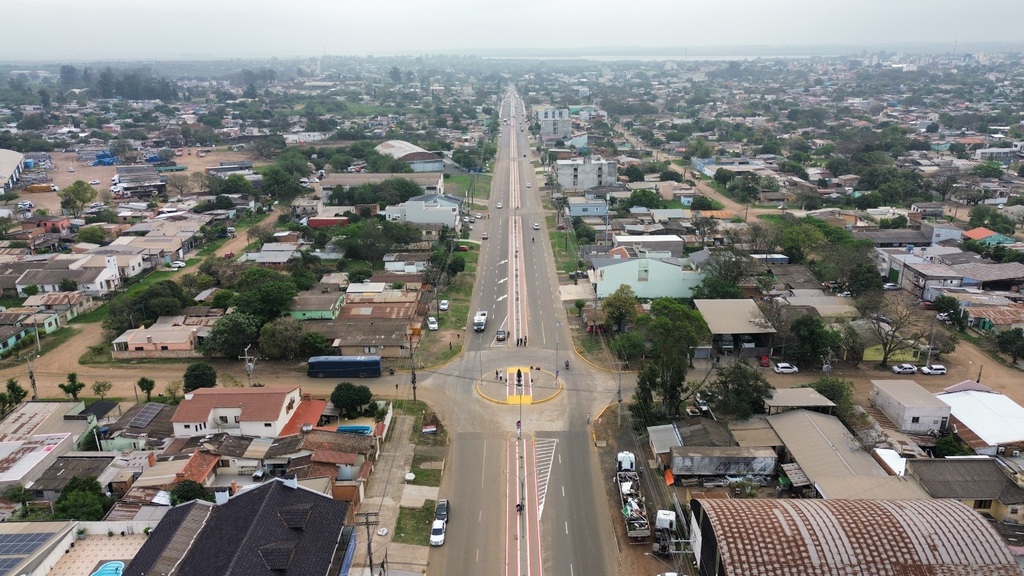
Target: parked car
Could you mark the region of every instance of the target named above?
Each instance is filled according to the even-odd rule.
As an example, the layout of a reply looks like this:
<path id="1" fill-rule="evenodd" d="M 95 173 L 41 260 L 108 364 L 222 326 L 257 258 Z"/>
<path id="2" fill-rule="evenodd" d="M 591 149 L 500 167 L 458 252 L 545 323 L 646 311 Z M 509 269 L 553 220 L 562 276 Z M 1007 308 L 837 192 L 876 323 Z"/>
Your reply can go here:
<path id="1" fill-rule="evenodd" d="M 759 358 L 759 366 L 762 367 L 770 367 L 770 361 L 769 357 L 765 355 L 761 355 Z"/>
<path id="2" fill-rule="evenodd" d="M 476 219 L 482 219 L 482 214 L 480 213 L 476 213 L 475 216 Z"/>
<path id="3" fill-rule="evenodd" d="M 449 300 L 441 300 L 438 305 L 439 312 L 440 311 L 447 311 L 449 308 L 449 304 L 450 306 Z"/>
<path id="4" fill-rule="evenodd" d="M 89 181 L 89 184 L 94 186 L 96 185 L 100 185 L 100 181 L 95 179 Z"/>
<path id="5" fill-rule="evenodd" d="M 185 267 L 188 265 L 183 261 L 177 260 L 170 263 L 170 267 L 173 269 L 180 269 Z"/>
<path id="6" fill-rule="evenodd" d="M 443 545 L 445 540 L 446 524 L 445 520 L 434 520 L 431 527 L 429 542 L 431 546 L 439 546 Z"/>
<path id="7" fill-rule="evenodd" d="M 902 363 L 891 367 L 892 372 L 896 374 L 914 374 L 917 372 L 917 368 L 910 364 Z"/>
<path id="8" fill-rule="evenodd" d="M 920 372 L 927 375 L 944 375 L 948 372 L 945 366 L 940 364 L 930 364 L 925 366 L 921 367 Z"/>
<path id="9" fill-rule="evenodd" d="M 505 341 L 507 337 L 507 332 L 503 329 L 498 329 L 496 335 L 496 340 L 499 341 Z"/>
<path id="10" fill-rule="evenodd" d="M 234 252 L 226 252 L 223 257 L 226 259 L 231 259 L 235 257 L 235 256 Z"/>
<path id="11" fill-rule="evenodd" d="M 798 368 L 791 364 L 783 362 L 779 362 L 774 366 L 774 371 L 779 374 L 791 374 L 798 373 Z"/>
<path id="12" fill-rule="evenodd" d="M 435 317 L 427 317 L 427 324 L 428 330 L 433 331 L 438 331 L 439 327 L 438 323 Z"/>
<path id="13" fill-rule="evenodd" d="M 566 225 L 562 224 L 558 224 L 556 227 L 557 230 L 566 230 Z"/>
<path id="14" fill-rule="evenodd" d="M 936 315 L 936 319 L 943 322 L 948 322 L 951 318 L 948 312 L 944 312 Z"/>
<path id="15" fill-rule="evenodd" d="M 901 289 L 899 285 L 894 283 L 885 283 L 883 286 L 883 290 L 888 291 L 898 291 Z"/>
<path id="16" fill-rule="evenodd" d="M 450 505 L 449 500 L 445 499 L 439 499 L 435 507 L 435 520 L 439 520 L 447 522 L 449 516 L 450 510 Z"/>
<path id="17" fill-rule="evenodd" d="M 463 252 L 468 252 L 469 250 L 468 246 L 464 245 L 459 245 L 455 247 L 454 251 Z"/>

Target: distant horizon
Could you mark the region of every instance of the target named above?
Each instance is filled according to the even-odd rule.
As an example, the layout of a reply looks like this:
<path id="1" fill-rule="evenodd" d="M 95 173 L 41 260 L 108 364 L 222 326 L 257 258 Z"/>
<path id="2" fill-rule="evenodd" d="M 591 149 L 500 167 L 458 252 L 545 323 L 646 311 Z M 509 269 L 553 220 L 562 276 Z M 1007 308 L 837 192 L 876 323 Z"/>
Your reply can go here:
<path id="1" fill-rule="evenodd" d="M 931 42 L 905 43 L 880 43 L 871 44 L 777 44 L 669 46 L 609 45 L 571 48 L 543 47 L 470 49 L 458 49 L 417 52 L 284 55 L 217 56 L 210 54 L 183 54 L 176 56 L 136 58 L 22 59 L 0 60 L 0 65 L 39 64 L 45 65 L 68 64 L 156 62 L 222 62 L 226 61 L 305 60 L 328 58 L 387 59 L 391 58 L 446 57 L 476 57 L 489 60 L 565 59 L 602 61 L 602 57 L 608 57 L 610 61 L 628 61 L 631 55 L 649 61 L 687 59 L 692 61 L 771 58 L 830 58 L 853 57 L 881 52 L 896 52 L 911 56 L 936 56 L 952 54 L 955 46 Z M 980 52 L 998 54 L 1024 53 L 1024 41 L 1018 42 L 980 42 L 962 43 L 956 46 L 956 54 L 962 55 Z"/>

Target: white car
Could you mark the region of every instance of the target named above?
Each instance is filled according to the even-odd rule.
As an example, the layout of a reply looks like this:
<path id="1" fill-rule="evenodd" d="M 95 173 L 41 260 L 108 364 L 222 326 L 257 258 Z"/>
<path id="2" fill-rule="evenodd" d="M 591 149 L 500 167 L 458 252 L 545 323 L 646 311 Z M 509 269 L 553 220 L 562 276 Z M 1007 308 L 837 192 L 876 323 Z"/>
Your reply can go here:
<path id="1" fill-rule="evenodd" d="M 798 373 L 798 368 L 793 365 L 788 363 L 780 362 L 775 365 L 774 371 L 779 374 L 791 374 Z"/>
<path id="2" fill-rule="evenodd" d="M 186 262 L 178 260 L 177 260 L 170 263 L 170 267 L 173 269 L 179 269 L 183 268 L 187 266 Z"/>
<path id="3" fill-rule="evenodd" d="M 439 327 L 437 320 L 433 317 L 427 317 L 427 324 L 428 330 L 433 331 L 438 331 Z"/>
<path id="4" fill-rule="evenodd" d="M 89 183 L 91 185 L 100 185 L 100 181 L 95 179 L 94 180 L 90 180 Z"/>
<path id="5" fill-rule="evenodd" d="M 931 364 L 921 367 L 920 372 L 927 375 L 944 375 L 948 372 L 945 366 L 940 364 Z"/>
<path id="6" fill-rule="evenodd" d="M 497 209 L 501 209 L 502 207 L 502 203 L 498 202 L 500 203 L 497 203 L 496 207 Z"/>
<path id="7" fill-rule="evenodd" d="M 440 546 L 444 544 L 446 528 L 446 521 L 442 520 L 434 520 L 431 529 L 429 542 L 431 546 Z"/>
<path id="8" fill-rule="evenodd" d="M 475 217 L 477 220 L 481 220 L 482 219 L 482 215 L 481 213 L 477 213 L 476 212 Z"/>
<path id="9" fill-rule="evenodd" d="M 533 226 L 533 230 L 540 230 L 540 226 L 539 223 L 534 223 Z"/>
<path id="10" fill-rule="evenodd" d="M 528 188 L 532 188 L 532 184 L 531 183 L 527 183 L 526 186 Z"/>
<path id="11" fill-rule="evenodd" d="M 900 290 L 900 286 L 898 284 L 892 283 L 885 283 L 883 286 L 883 290 L 886 291 L 898 291 Z"/>
<path id="12" fill-rule="evenodd" d="M 904 364 L 900 364 L 892 366 L 891 371 L 896 374 L 917 374 L 917 368 L 910 364 L 902 363 Z"/>
<path id="13" fill-rule="evenodd" d="M 449 304 L 450 306 L 449 300 L 442 300 L 439 302 L 438 309 L 441 311 L 447 311 L 449 308 Z"/>

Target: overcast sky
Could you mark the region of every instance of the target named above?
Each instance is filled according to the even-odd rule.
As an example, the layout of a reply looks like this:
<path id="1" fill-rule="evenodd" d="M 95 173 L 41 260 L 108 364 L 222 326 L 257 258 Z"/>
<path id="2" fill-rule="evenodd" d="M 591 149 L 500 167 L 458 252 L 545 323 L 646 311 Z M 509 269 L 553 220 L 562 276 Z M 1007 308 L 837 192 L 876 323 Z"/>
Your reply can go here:
<path id="1" fill-rule="evenodd" d="M 4 24 L 0 33 L 0 60 L 70 61 L 289 56 L 415 54 L 488 49 L 582 49 L 598 46 L 678 47 L 708 53 L 706 47 L 749 45 L 806 45 L 839 44 L 862 47 L 924 42 L 963 46 L 979 42 L 1014 42 L 1024 48 L 1024 0 L 582 0 L 521 0 L 510 2 L 478 0 L 2 0 L 0 10 Z"/>

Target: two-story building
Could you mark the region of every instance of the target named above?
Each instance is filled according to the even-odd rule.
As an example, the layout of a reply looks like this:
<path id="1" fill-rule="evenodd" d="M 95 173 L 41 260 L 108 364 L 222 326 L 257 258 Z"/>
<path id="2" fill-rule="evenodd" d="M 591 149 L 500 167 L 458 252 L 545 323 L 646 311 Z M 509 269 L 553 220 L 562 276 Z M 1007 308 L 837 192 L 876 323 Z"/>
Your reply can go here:
<path id="1" fill-rule="evenodd" d="M 570 218 L 584 218 L 597 217 L 604 218 L 608 213 L 608 204 L 604 199 L 589 197 L 568 197 L 566 205 L 566 210 Z"/>
<path id="2" fill-rule="evenodd" d="M 175 437 L 189 437 L 223 432 L 230 434 L 273 438 L 279 435 L 302 400 L 300 386 L 290 387 L 237 388 L 204 388 L 188 393 L 179 405 L 172 419 Z"/>
<path id="3" fill-rule="evenodd" d="M 653 299 L 662 297 L 681 298 L 691 298 L 693 289 L 703 280 L 703 274 L 695 268 L 688 259 L 679 259 L 670 257 L 666 254 L 666 258 L 591 258 L 591 264 L 594 268 L 591 277 L 597 297 L 604 298 L 612 294 L 622 285 L 628 285 L 640 299 Z"/>
<path id="4" fill-rule="evenodd" d="M 435 202 L 411 200 L 400 204 L 388 206 L 383 212 L 388 221 L 415 224 L 432 224 L 448 226 L 451 230 L 460 230 L 459 208 Z"/>

